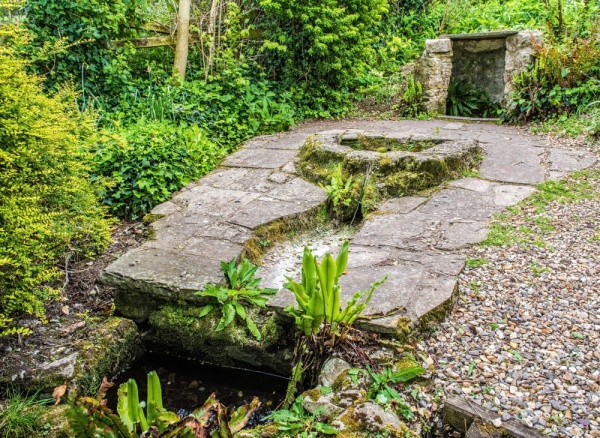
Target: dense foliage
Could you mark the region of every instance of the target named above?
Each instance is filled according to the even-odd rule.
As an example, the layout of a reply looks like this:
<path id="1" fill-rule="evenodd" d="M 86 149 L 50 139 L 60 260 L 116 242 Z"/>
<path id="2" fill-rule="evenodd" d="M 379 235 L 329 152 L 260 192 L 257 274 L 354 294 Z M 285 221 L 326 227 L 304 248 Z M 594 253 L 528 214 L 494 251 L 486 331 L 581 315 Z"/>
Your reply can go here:
<path id="1" fill-rule="evenodd" d="M 57 294 L 56 281 L 62 276 L 55 263 L 72 255 L 91 255 L 106 248 L 109 238 L 109 221 L 104 218 L 105 211 L 101 208 L 89 179 L 89 155 L 84 146 L 85 138 L 93 135 L 93 124 L 91 118 L 80 114 L 73 102 L 75 94 L 70 89 L 64 89 L 52 96 L 43 95 L 39 78 L 28 76 L 25 72 L 26 63 L 16 56 L 13 42 L 19 40 L 19 34 L 11 26 L 0 27 L 0 68 L 0 192 L 0 335 L 28 332 L 23 328 L 15 328 L 12 318 L 24 312 L 44 320 L 44 301 Z"/>
<path id="2" fill-rule="evenodd" d="M 341 113 L 346 109 L 348 92 L 357 87 L 356 78 L 374 58 L 373 46 L 374 41 L 373 28 L 387 10 L 387 0 L 352 0 L 348 1 L 334 0 L 261 0 L 260 4 L 266 15 L 264 23 L 266 40 L 263 47 L 271 54 L 270 67 L 293 91 L 293 98 L 303 106 L 307 116 L 316 116 L 325 117 Z"/>
<path id="3" fill-rule="evenodd" d="M 142 122 L 129 127 L 119 134 L 105 131 L 101 133 L 94 149 L 92 181 L 102 182 L 102 198 L 114 214 L 120 217 L 136 219 L 141 217 L 156 205 L 167 200 L 173 192 L 212 169 L 222 156 L 222 150 L 206 139 L 206 135 L 196 126 L 185 128 L 163 122 Z"/>
<path id="4" fill-rule="evenodd" d="M 137 27 L 142 25 L 146 18 L 140 11 L 143 6 L 143 2 L 132 0 L 35 0 L 27 2 L 26 23 L 32 37 L 31 43 L 24 48 L 32 53 L 34 71 L 44 76 L 47 87 L 54 89 L 63 82 L 70 80 L 80 84 L 83 90 L 97 94 L 110 93 L 132 86 L 133 82 L 128 61 L 135 52 L 128 46 L 119 48 L 109 45 L 111 41 L 135 36 Z"/>

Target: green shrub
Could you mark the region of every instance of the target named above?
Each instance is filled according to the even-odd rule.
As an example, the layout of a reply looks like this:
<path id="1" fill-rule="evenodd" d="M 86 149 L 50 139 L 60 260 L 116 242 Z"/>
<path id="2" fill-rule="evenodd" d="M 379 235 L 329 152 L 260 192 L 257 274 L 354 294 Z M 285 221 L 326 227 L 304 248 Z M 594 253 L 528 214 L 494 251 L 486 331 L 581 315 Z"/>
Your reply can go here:
<path id="1" fill-rule="evenodd" d="M 25 74 L 25 63 L 17 58 L 14 45 L 23 43 L 22 32 L 4 25 L 0 29 L 0 70 L 0 186 L 0 335 L 15 333 L 27 333 L 28 329 L 16 327 L 13 318 L 24 312 L 45 320 L 44 301 L 58 293 L 53 284 L 61 275 L 55 264 L 69 254 L 88 256 L 105 249 L 110 237 L 110 221 L 105 218 L 105 210 L 99 206 L 96 194 L 89 180 L 89 154 L 83 146 L 84 139 L 94 135 L 92 119 L 80 114 L 73 102 L 76 94 L 69 90 L 64 90 L 49 98 L 42 93 L 39 79 Z"/>
<path id="2" fill-rule="evenodd" d="M 95 145 L 92 180 L 103 184 L 102 197 L 103 201 L 115 215 L 125 218 L 137 219 L 147 213 L 156 205 L 167 200 L 171 194 L 191 181 L 200 177 L 214 168 L 226 151 L 207 140 L 206 136 L 195 124 L 190 127 L 178 126 L 164 122 L 147 122 L 143 120 L 136 124 L 117 132 L 104 131 Z"/>
<path id="3" fill-rule="evenodd" d="M 119 47 L 109 47 L 110 41 L 136 36 L 136 30 L 147 20 L 143 14 L 144 2 L 131 0 L 27 0 L 26 24 L 33 37 L 32 42 L 24 47 L 34 61 L 33 70 L 45 76 L 45 85 L 52 89 L 67 81 L 72 80 L 80 85 L 84 92 L 111 94 L 121 94 L 123 87 L 132 85 L 130 62 L 135 52 L 131 46 Z"/>
<path id="4" fill-rule="evenodd" d="M 372 32 L 373 27 L 387 10 L 388 4 L 387 0 L 352 0 L 348 1 L 334 0 L 259 0 L 265 14 L 262 24 L 266 40 L 263 45 L 263 49 L 268 56 L 264 63 L 274 76 L 286 83 L 291 90 L 293 100 L 298 103 L 306 116 L 326 117 L 344 112 L 348 107 L 350 91 L 358 86 L 356 77 L 364 73 L 368 65 L 374 58 L 373 44 L 375 40 Z"/>

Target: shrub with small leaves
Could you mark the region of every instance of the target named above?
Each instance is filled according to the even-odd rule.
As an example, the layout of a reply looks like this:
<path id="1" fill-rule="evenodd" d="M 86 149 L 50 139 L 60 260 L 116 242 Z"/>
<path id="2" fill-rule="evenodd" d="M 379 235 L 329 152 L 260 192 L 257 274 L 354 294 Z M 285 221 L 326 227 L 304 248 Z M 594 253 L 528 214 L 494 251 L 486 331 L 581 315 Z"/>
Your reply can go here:
<path id="1" fill-rule="evenodd" d="M 20 29 L 9 26 L 0 26 L 0 132 L 0 241 L 0 336 L 15 333 L 27 334 L 29 330 L 16 324 L 13 318 L 25 312 L 45 321 L 44 302 L 57 294 L 56 282 L 62 275 L 55 265 L 69 254 L 88 256 L 105 249 L 110 238 L 110 220 L 105 218 L 105 210 L 101 207 L 89 178 L 90 156 L 84 147 L 85 139 L 94 135 L 93 123 L 89 117 L 80 114 L 74 103 L 75 94 L 67 88 L 50 97 L 42 93 L 40 79 L 25 73 L 26 63 L 18 58 L 15 47 L 23 43 L 26 38 Z"/>

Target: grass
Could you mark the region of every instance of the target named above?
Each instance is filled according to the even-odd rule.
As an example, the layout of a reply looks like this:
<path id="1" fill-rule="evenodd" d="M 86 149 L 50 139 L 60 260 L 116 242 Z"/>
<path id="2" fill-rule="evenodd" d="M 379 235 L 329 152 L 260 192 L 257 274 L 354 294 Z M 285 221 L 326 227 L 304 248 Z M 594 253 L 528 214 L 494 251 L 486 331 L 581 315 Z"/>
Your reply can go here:
<path id="1" fill-rule="evenodd" d="M 559 116 L 552 117 L 542 122 L 533 125 L 530 130 L 533 132 L 542 132 L 551 133 L 564 136 L 575 137 L 582 135 L 597 138 L 600 133 L 600 109 L 597 107 L 590 107 L 591 111 L 584 113 L 573 113 L 569 115 L 563 114 Z"/>
<path id="2" fill-rule="evenodd" d="M 483 266 L 489 262 L 487 259 L 483 258 L 474 258 L 470 259 L 467 259 L 465 262 L 466 267 L 471 268 L 475 268 Z"/>
<path id="3" fill-rule="evenodd" d="M 51 403 L 54 399 L 37 399 L 37 393 L 32 395 L 24 394 L 14 389 L 8 389 L 6 396 L 6 400 L 0 404 L 0 438 L 26 438 L 39 435 L 45 426 L 39 424 L 38 419 L 41 414 L 41 407 Z"/>
<path id="4" fill-rule="evenodd" d="M 545 215 L 548 205 L 553 202 L 564 203 L 575 203 L 583 200 L 596 198 L 600 197 L 600 193 L 595 190 L 590 181 L 600 179 L 600 170 L 595 169 L 575 172 L 564 181 L 547 181 L 536 186 L 537 191 L 525 200 L 515 206 L 509 208 L 506 212 L 496 215 L 493 221 L 490 225 L 487 237 L 480 245 L 485 246 L 508 246 L 519 243 L 545 247 L 544 236 L 556 231 L 551 218 Z M 525 218 L 527 225 L 514 225 L 513 219 L 518 216 Z"/>

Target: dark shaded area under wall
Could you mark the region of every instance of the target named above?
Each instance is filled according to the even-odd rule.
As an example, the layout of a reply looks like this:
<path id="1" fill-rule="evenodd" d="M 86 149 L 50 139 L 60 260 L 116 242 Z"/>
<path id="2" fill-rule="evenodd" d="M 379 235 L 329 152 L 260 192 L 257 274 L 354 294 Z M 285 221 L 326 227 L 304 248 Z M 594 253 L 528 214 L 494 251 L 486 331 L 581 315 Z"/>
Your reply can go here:
<path id="1" fill-rule="evenodd" d="M 453 40 L 453 63 L 451 80 L 463 85 L 484 91 L 489 95 L 491 101 L 495 103 L 502 101 L 505 84 L 504 79 L 506 50 L 504 37 L 499 39 L 473 40 Z"/>

